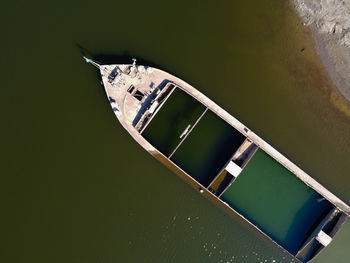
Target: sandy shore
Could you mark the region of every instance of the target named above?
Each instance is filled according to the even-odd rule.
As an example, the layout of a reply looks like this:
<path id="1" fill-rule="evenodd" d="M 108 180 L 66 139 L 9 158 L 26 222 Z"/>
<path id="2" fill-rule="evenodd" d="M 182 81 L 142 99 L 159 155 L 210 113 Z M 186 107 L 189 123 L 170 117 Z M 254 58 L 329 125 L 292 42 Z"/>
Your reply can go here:
<path id="1" fill-rule="evenodd" d="M 331 98 L 337 106 L 344 110 L 349 108 L 350 102 L 350 0 L 293 0 L 297 11 L 304 21 L 305 26 L 311 27 L 315 41 L 316 47 L 326 69 L 338 90 L 343 97 L 335 95 Z"/>

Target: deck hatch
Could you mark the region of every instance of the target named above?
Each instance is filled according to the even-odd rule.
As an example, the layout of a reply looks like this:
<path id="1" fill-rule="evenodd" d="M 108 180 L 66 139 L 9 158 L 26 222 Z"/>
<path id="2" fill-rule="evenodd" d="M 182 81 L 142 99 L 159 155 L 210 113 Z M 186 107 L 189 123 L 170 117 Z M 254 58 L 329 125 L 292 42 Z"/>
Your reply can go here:
<path id="1" fill-rule="evenodd" d="M 232 161 L 230 161 L 225 168 L 225 170 L 227 170 L 230 174 L 236 178 L 237 178 L 240 173 L 241 173 L 242 169 L 241 167 L 236 164 Z"/>

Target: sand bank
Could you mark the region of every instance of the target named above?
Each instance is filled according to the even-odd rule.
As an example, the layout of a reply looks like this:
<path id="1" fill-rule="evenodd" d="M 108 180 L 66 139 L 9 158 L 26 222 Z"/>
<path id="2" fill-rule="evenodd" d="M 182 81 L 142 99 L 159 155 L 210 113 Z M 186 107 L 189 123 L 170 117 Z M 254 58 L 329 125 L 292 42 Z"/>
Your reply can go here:
<path id="1" fill-rule="evenodd" d="M 317 49 L 326 68 L 331 78 L 341 94 L 344 96 L 348 105 L 350 102 L 350 0 L 293 0 L 297 11 L 302 18 L 305 26 L 311 26 Z M 331 98 L 339 105 L 341 99 L 335 97 Z M 348 108 L 350 105 L 342 106 Z"/>

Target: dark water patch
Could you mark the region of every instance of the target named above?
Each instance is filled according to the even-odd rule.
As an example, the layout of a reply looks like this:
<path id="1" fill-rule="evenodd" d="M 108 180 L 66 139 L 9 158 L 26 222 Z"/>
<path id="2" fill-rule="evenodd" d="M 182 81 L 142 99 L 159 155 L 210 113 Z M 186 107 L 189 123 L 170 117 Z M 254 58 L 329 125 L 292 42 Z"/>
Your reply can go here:
<path id="1" fill-rule="evenodd" d="M 245 139 L 245 136 L 243 135 L 227 123 L 209 109 L 197 125 L 188 136 L 172 157 L 171 160 L 204 186 L 207 187 L 214 178 L 223 167 L 227 163 L 229 159 L 242 143 Z"/>
<path id="2" fill-rule="evenodd" d="M 180 142 L 183 137 L 182 134 L 188 127 L 192 127 L 196 121 L 205 110 L 205 106 L 199 102 L 194 98 L 177 87 L 164 104 L 156 114 L 142 134 L 145 139 L 149 141 L 152 145 L 166 156 L 169 156 Z"/>

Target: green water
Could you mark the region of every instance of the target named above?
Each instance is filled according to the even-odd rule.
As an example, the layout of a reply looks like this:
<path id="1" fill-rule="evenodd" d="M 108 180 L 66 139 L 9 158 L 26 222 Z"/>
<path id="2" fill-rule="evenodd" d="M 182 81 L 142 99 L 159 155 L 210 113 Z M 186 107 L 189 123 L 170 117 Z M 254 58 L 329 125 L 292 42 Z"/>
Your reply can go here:
<path id="1" fill-rule="evenodd" d="M 208 110 L 185 140 L 170 159 L 185 171 L 197 181 L 205 187 L 207 187 L 228 161 L 246 138 L 242 134 L 227 123 L 210 110 Z"/>
<path id="2" fill-rule="evenodd" d="M 181 140 L 180 136 L 185 129 L 189 125 L 193 126 L 196 121 L 205 110 L 205 106 L 192 97 L 177 87 L 164 104 L 156 114 L 142 134 L 142 136 L 156 148 L 166 156 L 169 156 L 174 150 Z"/>
<path id="3" fill-rule="evenodd" d="M 104 93 L 96 70 L 82 61 L 82 53 L 114 63 L 131 61 L 130 56 L 136 57 L 178 76 L 197 88 L 265 139 L 346 202 L 350 204 L 350 137 L 350 120 L 329 102 L 329 83 L 312 48 L 309 36 L 287 0 L 215 1 L 86 1 L 3 1 L 0 9 L 1 19 L 0 63 L 1 177 L 1 219 L 0 262 L 160 262 L 257 262 L 292 262 L 288 256 L 239 220 L 234 220 L 200 195 L 142 149 L 117 122 Z M 331 245 L 313 262 L 320 263 L 348 263 L 349 227 L 348 222 Z"/>
<path id="4" fill-rule="evenodd" d="M 317 193 L 306 185 L 285 168 L 263 151 L 259 149 L 239 176 L 229 188 L 224 193 L 221 198 L 237 211 L 243 215 L 267 234 L 293 254 L 297 254 L 298 250 L 318 222 L 329 212 L 333 205 L 326 200 L 320 201 L 323 198 Z"/>

